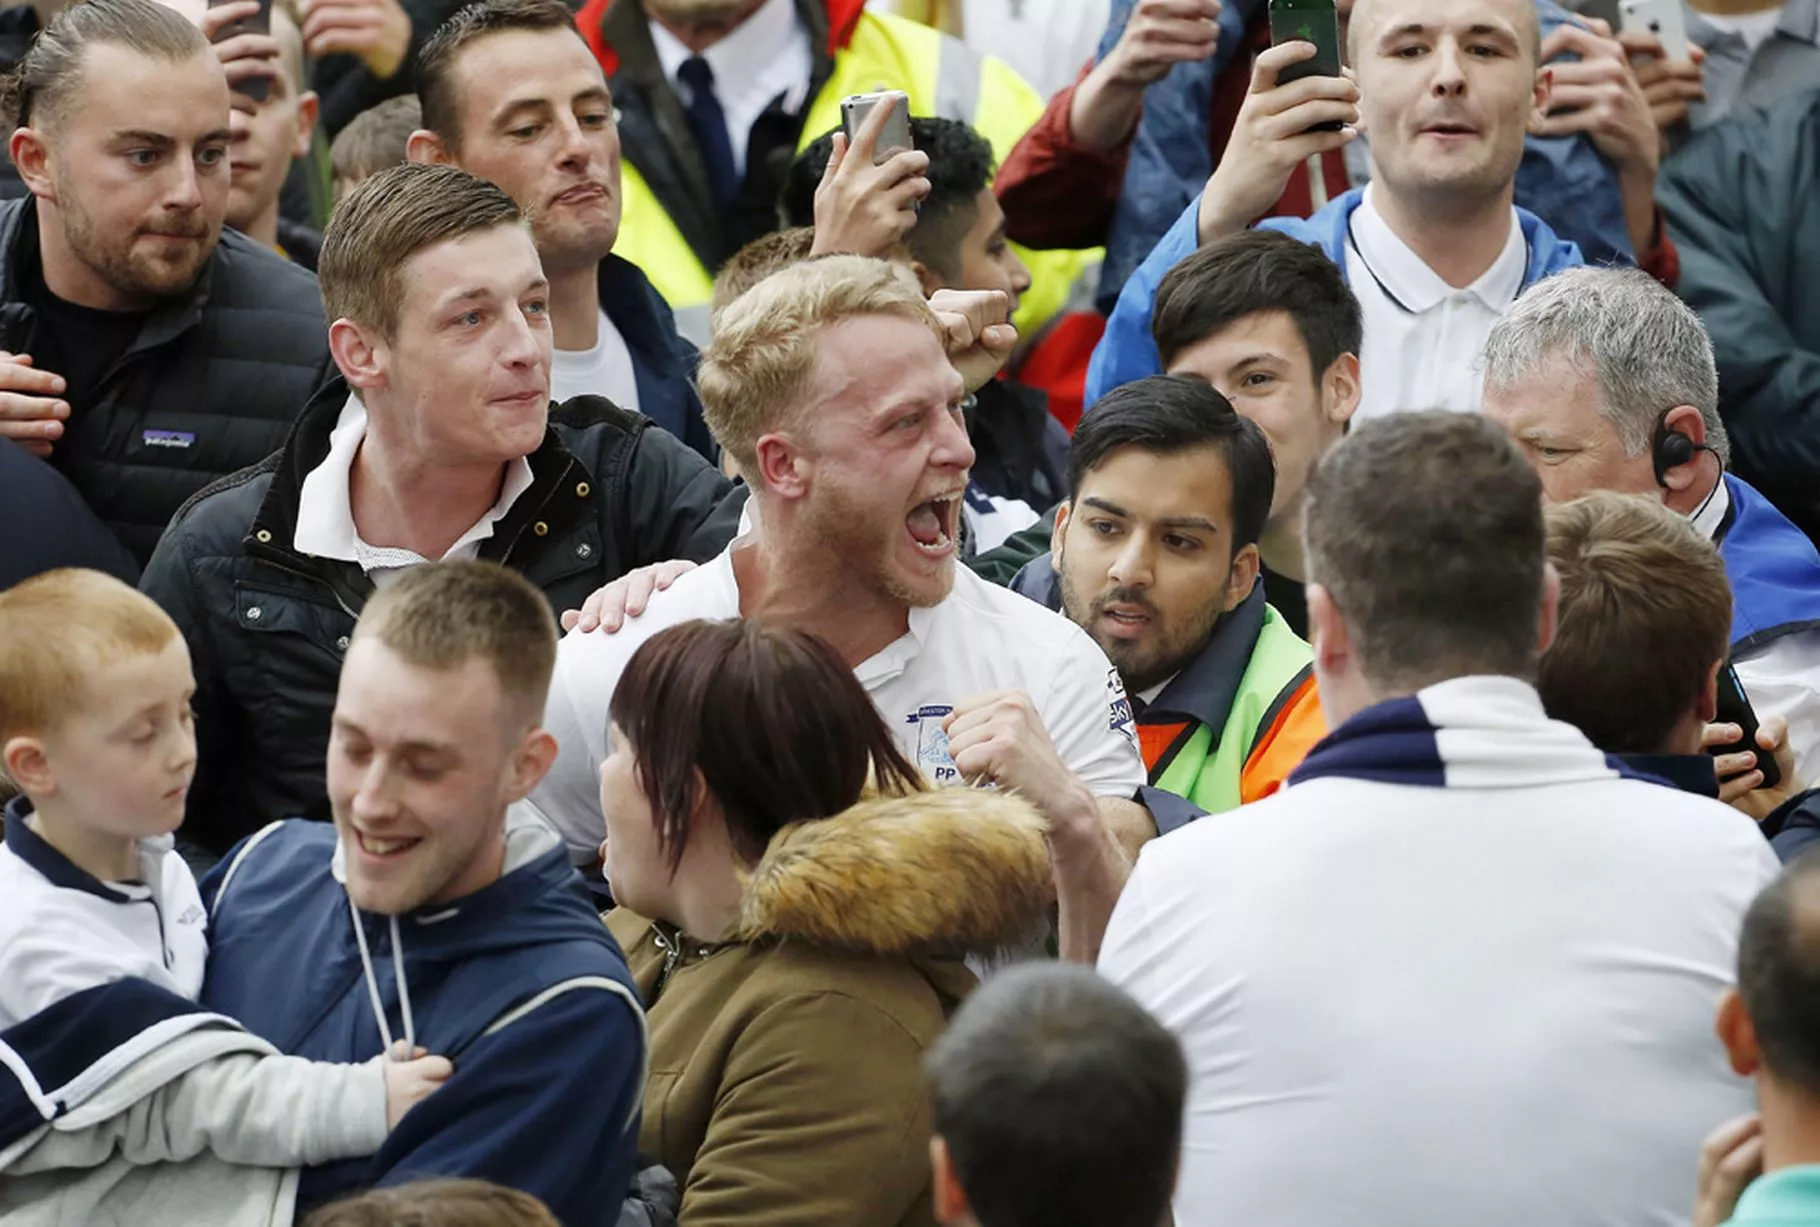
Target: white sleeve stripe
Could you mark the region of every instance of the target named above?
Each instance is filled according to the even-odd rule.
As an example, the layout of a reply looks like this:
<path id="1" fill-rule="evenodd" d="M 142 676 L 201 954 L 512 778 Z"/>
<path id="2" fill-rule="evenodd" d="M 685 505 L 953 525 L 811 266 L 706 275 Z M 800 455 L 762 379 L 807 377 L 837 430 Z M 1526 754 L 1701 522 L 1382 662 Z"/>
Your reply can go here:
<path id="1" fill-rule="evenodd" d="M 500 1016 L 484 1030 L 483 1036 L 490 1036 L 508 1027 L 559 996 L 578 989 L 599 989 L 621 997 L 630 1007 L 639 1027 L 641 1056 L 639 1078 L 630 1113 L 622 1128 L 628 1132 L 638 1119 L 650 1070 L 650 1050 L 648 1026 L 643 1006 L 635 993 L 619 982 L 606 977 L 584 976 L 561 982 L 546 989 Z"/>

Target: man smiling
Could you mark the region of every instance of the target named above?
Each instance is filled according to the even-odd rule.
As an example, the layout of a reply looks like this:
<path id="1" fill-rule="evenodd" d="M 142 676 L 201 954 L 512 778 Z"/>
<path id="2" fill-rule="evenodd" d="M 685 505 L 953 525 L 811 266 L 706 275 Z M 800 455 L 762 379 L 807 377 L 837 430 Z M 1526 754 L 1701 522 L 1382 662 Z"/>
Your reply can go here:
<path id="1" fill-rule="evenodd" d="M 358 612 L 373 592 L 426 560 L 484 558 L 521 570 L 562 610 L 633 566 L 675 557 L 710 558 L 731 538 L 738 511 L 713 518 L 729 486 L 702 458 L 645 419 L 588 396 L 550 407 L 548 285 L 522 211 L 500 188 L 452 167 L 404 165 L 367 179 L 341 203 L 325 236 L 320 278 L 340 374 L 304 410 L 283 450 L 192 503 L 160 544 L 141 584 L 182 626 L 195 658 L 201 761 L 185 835 L 213 854 L 276 818 L 327 815 L 323 768 L 337 679 Z"/>

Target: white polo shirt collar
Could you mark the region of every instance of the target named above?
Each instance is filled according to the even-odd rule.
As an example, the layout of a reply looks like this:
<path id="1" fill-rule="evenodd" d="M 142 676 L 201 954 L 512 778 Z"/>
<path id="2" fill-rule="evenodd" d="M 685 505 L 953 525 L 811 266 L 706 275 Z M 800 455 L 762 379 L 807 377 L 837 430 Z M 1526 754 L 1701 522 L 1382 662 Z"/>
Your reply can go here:
<path id="1" fill-rule="evenodd" d="M 328 453 L 320 464 L 306 475 L 300 490 L 294 546 L 301 554 L 356 563 L 374 579 L 430 560 L 403 548 L 370 545 L 360 538 L 351 510 L 351 475 L 353 464 L 367 433 L 367 410 L 351 393 L 330 436 Z M 528 458 L 521 457 L 508 466 L 497 502 L 443 554 L 443 561 L 476 558 L 483 543 L 494 535 L 495 529 L 519 497 L 533 484 L 534 476 Z"/>
<path id="2" fill-rule="evenodd" d="M 1465 289 L 1455 289 L 1429 267 L 1389 226 L 1375 206 L 1376 184 L 1367 185 L 1361 203 L 1351 216 L 1350 236 L 1353 247 L 1380 288 L 1414 314 L 1425 314 L 1459 294 L 1471 295 L 1492 311 L 1501 314 L 1513 304 L 1523 285 L 1528 263 L 1528 247 L 1514 208 L 1510 212 L 1509 233 L 1504 247 L 1490 268 Z"/>

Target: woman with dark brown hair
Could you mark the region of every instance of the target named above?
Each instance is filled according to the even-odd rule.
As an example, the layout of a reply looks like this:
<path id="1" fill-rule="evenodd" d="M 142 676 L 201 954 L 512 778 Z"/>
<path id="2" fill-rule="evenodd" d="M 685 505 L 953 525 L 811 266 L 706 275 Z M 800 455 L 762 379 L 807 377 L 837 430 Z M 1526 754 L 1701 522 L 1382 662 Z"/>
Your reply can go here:
<path id="1" fill-rule="evenodd" d="M 1045 917 L 1050 873 L 1041 819 L 1027 804 L 1006 794 L 962 788 L 927 791 L 850 669 L 828 645 L 807 633 L 752 622 L 694 622 L 664 630 L 634 654 L 611 700 L 610 756 L 600 771 L 607 876 L 620 907 L 609 915 L 649 1012 L 651 1062 L 639 1149 L 674 1171 L 683 1186 L 682 1227 L 883 1227 L 930 1224 L 930 1100 L 920 1061 L 974 980 L 962 959 L 1024 941 Z"/>

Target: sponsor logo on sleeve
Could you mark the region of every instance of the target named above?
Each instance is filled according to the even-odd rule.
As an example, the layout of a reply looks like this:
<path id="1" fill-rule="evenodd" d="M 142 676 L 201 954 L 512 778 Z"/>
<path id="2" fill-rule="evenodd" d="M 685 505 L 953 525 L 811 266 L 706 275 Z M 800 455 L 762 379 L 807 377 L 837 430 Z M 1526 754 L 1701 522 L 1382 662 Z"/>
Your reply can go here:
<path id="1" fill-rule="evenodd" d="M 1109 696 L 1109 726 L 1112 731 L 1119 733 L 1135 744 L 1137 739 L 1133 709 L 1118 671 L 1114 668 L 1108 671 L 1107 687 Z"/>

